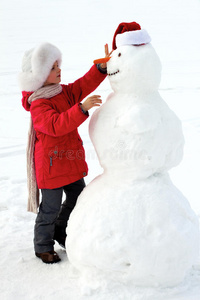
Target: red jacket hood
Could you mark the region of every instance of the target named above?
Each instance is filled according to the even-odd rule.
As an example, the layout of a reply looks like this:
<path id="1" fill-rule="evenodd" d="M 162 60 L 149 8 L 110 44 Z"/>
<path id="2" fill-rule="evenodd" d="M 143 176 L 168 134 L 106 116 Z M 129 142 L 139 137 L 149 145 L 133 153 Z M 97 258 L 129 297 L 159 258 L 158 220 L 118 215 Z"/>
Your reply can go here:
<path id="1" fill-rule="evenodd" d="M 22 105 L 26 111 L 30 111 L 30 104 L 28 102 L 29 97 L 34 93 L 32 92 L 30 92 L 22 91 Z"/>

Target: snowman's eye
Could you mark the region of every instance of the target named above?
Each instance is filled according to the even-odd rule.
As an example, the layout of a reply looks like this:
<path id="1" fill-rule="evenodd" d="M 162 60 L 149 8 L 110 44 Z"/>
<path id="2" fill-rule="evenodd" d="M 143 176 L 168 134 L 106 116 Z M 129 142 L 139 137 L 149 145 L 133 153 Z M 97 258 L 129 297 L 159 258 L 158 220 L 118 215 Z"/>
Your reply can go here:
<path id="1" fill-rule="evenodd" d="M 118 53 L 118 57 L 122 56 L 121 55 L 121 53 Z"/>

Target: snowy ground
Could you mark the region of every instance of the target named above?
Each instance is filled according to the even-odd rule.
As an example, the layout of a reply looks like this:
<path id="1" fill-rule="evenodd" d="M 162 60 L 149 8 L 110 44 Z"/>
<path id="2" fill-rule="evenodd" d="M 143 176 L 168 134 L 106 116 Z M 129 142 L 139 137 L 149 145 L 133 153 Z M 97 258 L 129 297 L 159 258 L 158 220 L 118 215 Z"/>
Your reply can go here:
<path id="1" fill-rule="evenodd" d="M 26 211 L 27 192 L 26 187 L 26 168 L 25 153 L 29 120 L 29 114 L 22 109 L 20 101 L 21 96 L 17 83 L 17 75 L 20 69 L 23 52 L 41 42 L 48 41 L 58 46 L 63 51 L 62 83 L 71 82 L 86 72 L 94 59 L 104 55 L 103 45 L 108 42 L 111 49 L 112 35 L 120 22 L 136 21 L 149 31 L 152 38 L 152 43 L 157 51 L 163 63 L 163 72 L 160 93 L 171 108 L 175 111 L 182 121 L 186 143 L 184 159 L 181 164 L 170 172 L 173 181 L 176 185 L 186 196 L 195 212 L 200 216 L 200 191 L 199 187 L 200 147 L 200 113 L 199 109 L 200 87 L 200 61 L 199 57 L 200 49 L 200 24 L 199 20 L 200 10 L 200 0 L 143 0 L 139 1 L 131 0 L 87 0 L 83 1 L 77 0 L 23 0 L 19 1 L 11 0 L 0 0 L 0 7 L 0 108 L 0 231 L 0 251 L 1 255 L 0 266 L 0 298 L 4 300 L 40 299 L 97 300 L 200 300 L 200 261 L 196 264 L 191 272 L 180 286 L 166 289 L 156 289 L 121 286 L 116 283 L 110 283 L 102 290 L 91 291 L 79 284 L 79 276 L 71 267 L 68 261 L 66 252 L 57 245 L 55 249 L 62 258 L 62 262 L 56 265 L 46 265 L 34 257 L 32 240 L 35 215 Z M 101 170 L 88 135 L 88 121 L 80 129 L 80 133 L 84 141 L 90 172 L 86 181 L 90 182 Z M 96 92 L 101 95 L 104 101 L 111 90 L 107 79 Z"/>

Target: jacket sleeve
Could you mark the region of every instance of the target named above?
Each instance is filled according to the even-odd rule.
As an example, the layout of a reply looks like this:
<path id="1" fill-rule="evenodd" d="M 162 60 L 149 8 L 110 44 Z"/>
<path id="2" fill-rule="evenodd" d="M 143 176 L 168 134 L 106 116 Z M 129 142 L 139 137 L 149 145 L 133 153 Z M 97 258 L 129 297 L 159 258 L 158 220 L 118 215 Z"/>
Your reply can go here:
<path id="1" fill-rule="evenodd" d="M 93 65 L 91 68 L 85 75 L 74 82 L 67 85 L 63 85 L 65 91 L 72 102 L 73 104 L 78 103 L 95 90 L 105 78 L 106 78 L 107 74 L 103 73 L 98 69 L 96 65 Z"/>
<path id="2" fill-rule="evenodd" d="M 39 99 L 32 102 L 30 110 L 33 122 L 34 129 L 45 134 L 56 137 L 64 135 L 76 129 L 88 118 L 89 114 L 85 114 L 83 113 L 79 104 L 73 106 L 65 112 L 59 113 L 50 106 L 48 100 L 44 99 Z"/>
<path id="3" fill-rule="evenodd" d="M 22 100 L 22 105 L 26 111 L 30 111 L 30 104 L 28 103 L 28 99 L 33 93 L 34 92 L 30 92 L 22 91 L 22 98 L 21 102 Z"/>

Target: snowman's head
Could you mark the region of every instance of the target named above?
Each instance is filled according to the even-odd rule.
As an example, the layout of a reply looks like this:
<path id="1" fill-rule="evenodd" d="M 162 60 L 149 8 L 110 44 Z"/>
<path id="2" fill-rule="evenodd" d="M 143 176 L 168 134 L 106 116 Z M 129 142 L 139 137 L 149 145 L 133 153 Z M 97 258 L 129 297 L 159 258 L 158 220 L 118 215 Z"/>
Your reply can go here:
<path id="1" fill-rule="evenodd" d="M 107 64 L 107 71 L 109 80 L 112 88 L 114 92 L 127 93 L 141 94 L 151 92 L 157 90 L 159 86 L 161 77 L 161 64 L 158 56 L 151 44 L 137 46 L 129 45 L 121 46 L 114 50 L 110 59 Z"/>

